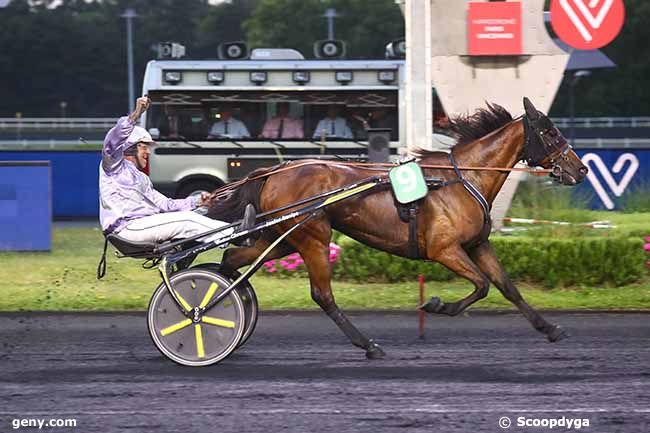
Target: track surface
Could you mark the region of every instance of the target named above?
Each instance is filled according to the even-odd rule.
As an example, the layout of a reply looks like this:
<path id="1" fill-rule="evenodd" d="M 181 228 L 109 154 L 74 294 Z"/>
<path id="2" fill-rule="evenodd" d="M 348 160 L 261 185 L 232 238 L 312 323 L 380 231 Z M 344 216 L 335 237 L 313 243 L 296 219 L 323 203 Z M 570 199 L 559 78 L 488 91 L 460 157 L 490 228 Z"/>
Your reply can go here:
<path id="1" fill-rule="evenodd" d="M 569 330 L 573 337 L 551 345 L 518 314 L 473 316 L 455 318 L 427 317 L 426 340 L 418 340 L 416 315 L 376 313 L 350 316 L 355 324 L 382 344 L 389 357 L 380 361 L 367 361 L 361 351 L 349 345 L 332 322 L 321 313 L 296 313 L 289 315 L 263 315 L 249 343 L 220 365 L 198 369 L 180 367 L 162 358 L 149 339 L 144 315 L 0 315 L 0 432 L 39 430 L 27 428 L 12 430 L 12 418 L 76 418 L 77 428 L 56 428 L 42 431 L 70 432 L 275 432 L 279 431 L 432 432 L 499 432 L 498 419 L 508 415 L 514 424 L 506 431 L 558 432 L 567 428 L 516 427 L 517 417 L 588 419 L 590 425 L 581 432 L 650 432 L 650 315 L 632 314 L 546 315 Z"/>

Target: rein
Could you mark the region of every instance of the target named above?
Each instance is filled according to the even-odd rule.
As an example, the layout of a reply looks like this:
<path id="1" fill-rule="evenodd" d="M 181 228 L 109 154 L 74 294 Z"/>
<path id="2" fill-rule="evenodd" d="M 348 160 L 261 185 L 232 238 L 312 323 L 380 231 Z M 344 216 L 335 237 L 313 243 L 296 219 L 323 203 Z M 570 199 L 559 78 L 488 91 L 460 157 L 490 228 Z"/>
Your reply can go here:
<path id="1" fill-rule="evenodd" d="M 306 161 L 300 163 L 280 168 L 276 170 L 251 177 L 247 177 L 223 186 L 211 194 L 211 198 L 219 197 L 226 194 L 235 188 L 247 182 L 264 178 L 286 171 L 309 165 L 334 165 L 339 166 L 354 167 L 366 170 L 386 172 L 397 164 L 385 163 L 342 162 L 318 161 Z M 538 169 L 521 167 L 493 167 L 471 166 L 459 166 L 440 164 L 420 164 L 420 167 L 428 169 L 439 169 L 471 171 L 521 172 L 526 172 L 534 174 L 547 174 L 553 171 L 549 169 Z"/>

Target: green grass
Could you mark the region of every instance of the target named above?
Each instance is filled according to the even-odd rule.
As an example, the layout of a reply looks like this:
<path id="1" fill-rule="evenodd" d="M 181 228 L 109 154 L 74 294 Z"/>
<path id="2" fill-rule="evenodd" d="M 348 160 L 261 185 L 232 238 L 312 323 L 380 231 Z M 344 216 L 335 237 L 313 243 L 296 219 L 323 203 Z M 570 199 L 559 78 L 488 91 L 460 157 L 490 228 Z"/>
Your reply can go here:
<path id="1" fill-rule="evenodd" d="M 37 310 L 145 310 L 151 294 L 160 281 L 157 271 L 140 269 L 140 261 L 133 259 L 116 260 L 109 246 L 107 275 L 99 281 L 94 277 L 104 239 L 98 229 L 89 228 L 60 228 L 53 231 L 53 248 L 51 253 L 0 253 L 0 280 L 4 285 L 3 295 L 0 299 L 0 311 Z M 616 288 L 592 287 L 580 287 L 558 290 L 547 290 L 528 284 L 521 284 L 520 288 L 530 304 L 537 308 L 564 309 L 650 309 L 650 279 L 638 284 Z M 358 284 L 334 280 L 333 287 L 338 304 L 345 309 L 376 308 L 390 308 L 413 309 L 418 301 L 418 290 L 414 275 L 414 283 L 386 283 Z M 317 308 L 309 296 L 309 281 L 304 278 L 278 278 L 265 275 L 261 271 L 252 279 L 263 309 L 288 309 Z M 454 280 L 450 282 L 426 283 L 427 296 L 438 295 L 445 301 L 454 301 L 472 291 L 470 284 L 462 280 Z M 480 308 L 514 308 L 492 287 L 489 297 L 475 305 Z M 220 254 L 217 250 L 201 255 L 200 261 L 218 261 Z M 634 215 L 623 215 L 625 221 Z M 615 214 L 608 214 L 612 220 Z"/>
<path id="2" fill-rule="evenodd" d="M 642 237 L 650 235 L 650 188 L 644 186 L 638 187 L 626 194 L 623 201 L 625 208 L 622 212 L 600 211 L 589 210 L 587 206 L 591 198 L 586 195 L 576 195 L 571 188 L 557 185 L 545 179 L 532 179 L 520 183 L 507 216 L 514 217 L 527 218 L 578 223 L 571 226 L 538 226 L 526 225 L 527 231 L 520 234 L 527 236 L 531 235 L 545 237 L 576 236 L 599 236 Z M 595 229 L 580 227 L 579 223 L 586 223 L 595 221 L 609 221 L 618 227 L 614 229 Z"/>
<path id="3" fill-rule="evenodd" d="M 556 221 L 578 222 L 610 221 L 617 228 L 607 229 L 595 229 L 581 226 L 578 224 L 568 226 L 552 225 L 527 225 L 509 224 L 509 226 L 520 226 L 529 229 L 523 232 L 517 232 L 513 235 L 526 236 L 549 237 L 568 237 L 587 236 L 592 237 L 596 236 L 611 237 L 634 237 L 641 238 L 646 236 L 650 236 L 650 212 L 625 213 L 615 212 L 585 210 L 580 213 L 579 221 L 568 219 L 561 219 L 562 215 L 551 215 L 548 219 Z M 537 216 L 525 216 L 520 213 L 512 212 L 508 215 L 513 217 L 547 219 Z"/>

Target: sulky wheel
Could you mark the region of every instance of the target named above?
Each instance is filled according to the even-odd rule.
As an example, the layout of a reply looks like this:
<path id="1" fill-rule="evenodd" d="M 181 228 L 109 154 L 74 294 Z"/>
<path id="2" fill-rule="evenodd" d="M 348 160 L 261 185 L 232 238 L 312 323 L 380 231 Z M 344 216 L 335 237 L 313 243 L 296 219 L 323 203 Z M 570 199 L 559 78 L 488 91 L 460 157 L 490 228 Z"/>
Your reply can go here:
<path id="1" fill-rule="evenodd" d="M 160 284 L 153 295 L 148 308 L 148 326 L 150 335 L 157 348 L 167 357 L 173 361 L 186 366 L 204 366 L 214 364 L 224 359 L 236 349 L 244 333 L 246 320 L 244 306 L 240 294 L 233 290 L 226 298 L 209 310 L 196 321 L 184 315 L 173 300 L 164 284 Z M 204 269 L 192 269 L 176 272 L 169 280 L 186 310 L 205 306 L 218 292 L 229 286 L 230 280 L 217 273 Z"/>
<path id="2" fill-rule="evenodd" d="M 238 285 L 236 289 L 242 299 L 244 306 L 246 320 L 244 332 L 238 347 L 240 347 L 245 344 L 252 334 L 255 329 L 257 323 L 259 307 L 255 291 L 249 281 L 245 281 Z M 193 269 L 208 269 L 214 272 L 219 272 L 220 267 L 220 263 L 203 263 L 193 267 Z M 227 276 L 233 281 L 241 275 L 238 271 L 230 271 Z"/>

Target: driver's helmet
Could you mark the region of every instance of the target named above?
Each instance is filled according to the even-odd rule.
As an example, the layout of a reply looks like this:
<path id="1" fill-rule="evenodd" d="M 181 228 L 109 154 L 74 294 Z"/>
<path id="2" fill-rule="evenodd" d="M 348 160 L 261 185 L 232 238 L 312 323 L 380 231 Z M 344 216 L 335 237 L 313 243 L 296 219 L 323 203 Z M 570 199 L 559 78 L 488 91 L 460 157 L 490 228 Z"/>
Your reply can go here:
<path id="1" fill-rule="evenodd" d="M 137 144 L 141 142 L 144 143 L 153 143 L 154 141 L 148 131 L 142 127 L 138 126 L 135 126 L 132 132 L 127 139 L 127 146 L 125 150 L 125 155 L 135 155 L 137 152 Z"/>

